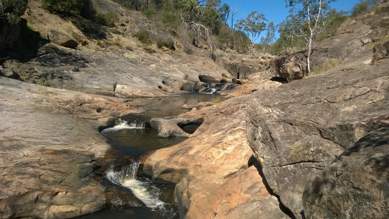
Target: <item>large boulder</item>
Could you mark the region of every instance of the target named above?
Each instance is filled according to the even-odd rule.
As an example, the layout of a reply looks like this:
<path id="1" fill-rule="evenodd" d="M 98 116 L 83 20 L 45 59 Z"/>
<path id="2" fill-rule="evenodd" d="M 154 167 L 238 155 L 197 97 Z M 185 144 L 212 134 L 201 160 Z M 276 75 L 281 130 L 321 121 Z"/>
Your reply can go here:
<path id="1" fill-rule="evenodd" d="M 171 137 L 188 137 L 191 133 L 185 129 L 186 124 L 190 124 L 192 123 L 195 125 L 201 125 L 202 121 L 200 120 L 193 120 L 181 118 L 166 119 L 162 118 L 154 118 L 150 120 L 150 126 L 158 132 L 158 136 L 166 138 Z"/>
<path id="2" fill-rule="evenodd" d="M 284 80 L 289 82 L 290 81 L 304 78 L 308 73 L 307 68 L 307 64 L 306 59 L 305 52 L 300 52 L 291 55 L 285 56 L 280 57 L 274 60 L 274 67 L 273 69 L 276 77 L 278 77 Z"/>
<path id="3" fill-rule="evenodd" d="M 386 120 L 386 124 L 383 128 L 378 128 L 359 140 L 356 144 L 348 149 L 338 158 L 323 172 L 317 176 L 306 186 L 303 197 L 305 213 L 307 219 L 339 219 L 343 218 L 380 219 L 389 218 L 389 125 Z"/>

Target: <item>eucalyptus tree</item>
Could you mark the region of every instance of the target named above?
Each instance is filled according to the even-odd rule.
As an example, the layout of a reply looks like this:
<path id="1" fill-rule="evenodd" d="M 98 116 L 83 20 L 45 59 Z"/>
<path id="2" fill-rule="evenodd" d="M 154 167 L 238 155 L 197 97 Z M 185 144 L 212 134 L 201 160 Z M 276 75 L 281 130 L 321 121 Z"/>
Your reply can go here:
<path id="1" fill-rule="evenodd" d="M 258 38 L 261 34 L 266 28 L 266 19 L 264 15 L 259 12 L 255 11 L 252 11 L 246 18 L 242 20 L 239 20 L 237 24 L 236 23 L 235 28 L 249 35 L 253 38 Z"/>
<path id="2" fill-rule="evenodd" d="M 311 57 L 312 53 L 313 43 L 317 35 L 321 30 L 324 26 L 322 21 L 330 6 L 331 1 L 332 2 L 336 0 L 286 0 L 288 5 L 290 8 L 290 15 L 297 24 L 295 25 L 296 29 L 293 29 L 293 34 L 297 37 L 302 37 L 305 41 L 307 52 L 307 70 L 309 74 L 311 71 Z"/>

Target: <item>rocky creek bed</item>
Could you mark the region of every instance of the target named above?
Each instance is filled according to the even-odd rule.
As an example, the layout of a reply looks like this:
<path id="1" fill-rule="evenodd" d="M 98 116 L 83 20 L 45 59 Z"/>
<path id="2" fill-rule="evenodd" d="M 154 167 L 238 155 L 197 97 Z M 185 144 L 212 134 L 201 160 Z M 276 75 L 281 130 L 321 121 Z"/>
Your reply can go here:
<path id="1" fill-rule="evenodd" d="M 387 218 L 388 146 L 387 138 L 389 93 L 388 60 L 383 60 L 374 65 L 359 64 L 331 73 L 281 85 L 272 81 L 258 81 L 252 94 L 232 98 L 216 104 L 184 107 L 196 109 L 168 118 L 155 117 L 148 122 L 159 136 L 179 136 L 186 133 L 179 125 L 194 123 L 201 123 L 200 127 L 189 137 L 169 147 L 159 149 L 143 157 L 141 172 L 151 179 L 176 184 L 173 195 L 179 217 L 192 218 L 312 218 L 344 218 L 354 212 L 367 218 L 372 215 L 376 218 Z M 118 189 L 109 189 L 101 182 L 116 156 L 112 156 L 112 147 L 97 130 L 109 124 L 113 127 L 112 118 L 124 118 L 129 115 L 142 115 L 144 111 L 135 101 L 40 86 L 0 77 L 0 115 L 2 119 L 0 130 L 1 155 L 0 160 L 0 212 L 3 218 L 37 217 L 42 218 L 70 218 L 99 211 L 107 207 L 115 197 L 128 197 L 129 192 Z M 140 207 L 144 204 L 130 199 L 131 206 Z M 128 213 L 131 209 L 111 213 Z M 111 212 L 99 212 L 102 216 Z"/>
<path id="2" fill-rule="evenodd" d="M 103 126 L 98 129 L 112 147 L 108 155 L 110 162 L 109 167 L 105 170 L 102 180 L 108 189 L 118 190 L 122 190 L 122 194 L 113 198 L 110 203 L 110 208 L 91 214 L 79 217 L 79 219 L 95 219 L 111 217 L 118 218 L 144 218 L 146 219 L 161 218 L 171 219 L 179 217 L 174 200 L 174 192 L 175 184 L 165 181 L 157 179 L 152 179 L 142 171 L 143 166 L 142 161 L 147 154 L 159 149 L 171 146 L 183 141 L 193 134 L 202 123 L 202 119 L 190 120 L 177 119 L 178 115 L 191 109 L 191 107 L 198 106 L 203 102 L 207 102 L 213 104 L 222 101 L 224 97 L 217 95 L 210 95 L 185 93 L 180 95 L 150 98 L 138 98 L 126 101 L 143 109 L 143 113 L 129 114 L 109 121 L 107 126 Z M 129 197 L 123 197 L 127 192 Z M 169 135 L 162 135 L 168 131 Z"/>

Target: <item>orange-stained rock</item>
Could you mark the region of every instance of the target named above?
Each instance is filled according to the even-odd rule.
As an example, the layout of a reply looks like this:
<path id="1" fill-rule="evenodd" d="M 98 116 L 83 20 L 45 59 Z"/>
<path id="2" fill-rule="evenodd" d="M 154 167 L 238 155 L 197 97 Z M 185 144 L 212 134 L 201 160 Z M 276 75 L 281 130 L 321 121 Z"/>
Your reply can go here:
<path id="1" fill-rule="evenodd" d="M 191 111 L 183 115 L 183 117 L 198 118 L 203 118 L 205 123 L 188 139 L 175 146 L 159 150 L 148 156 L 144 163 L 144 171 L 154 177 L 177 183 L 175 195 L 181 217 L 197 219 L 217 218 L 239 218 L 243 213 L 249 218 L 274 218 L 274 214 L 284 216 L 278 206 L 278 201 L 267 192 L 258 173 L 254 167 L 248 167 L 249 160 L 253 153 L 247 141 L 245 111 L 246 103 L 244 98 L 235 98 L 214 106 Z"/>
<path id="2" fill-rule="evenodd" d="M 232 219 L 245 218 L 249 219 L 272 218 L 287 218 L 285 214 L 279 209 L 278 200 L 268 192 L 256 168 L 253 166 L 228 178 L 228 180 L 216 190 L 215 200 L 212 205 L 213 211 L 209 213 L 214 214 L 209 216 L 210 218 L 214 217 L 219 219 L 226 218 Z"/>

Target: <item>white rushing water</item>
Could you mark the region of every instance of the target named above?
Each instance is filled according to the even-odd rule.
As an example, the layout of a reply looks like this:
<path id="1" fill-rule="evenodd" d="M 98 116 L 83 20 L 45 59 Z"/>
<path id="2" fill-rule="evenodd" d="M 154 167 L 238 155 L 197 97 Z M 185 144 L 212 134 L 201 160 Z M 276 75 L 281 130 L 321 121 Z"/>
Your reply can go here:
<path id="1" fill-rule="evenodd" d="M 119 123 L 116 125 L 112 127 L 104 129 L 101 133 L 103 134 L 105 133 L 117 131 L 127 129 L 145 129 L 145 123 L 143 122 L 135 121 L 128 123 L 127 121 L 123 120 L 119 120 Z"/>
<path id="2" fill-rule="evenodd" d="M 133 162 L 129 167 L 124 169 L 120 171 L 115 171 L 111 168 L 106 174 L 106 178 L 116 185 L 122 186 L 131 190 L 136 197 L 145 204 L 147 208 L 163 210 L 167 204 L 159 199 L 160 191 L 158 188 L 152 185 L 148 182 L 138 180 L 136 176 L 139 166 L 139 162 Z"/>

